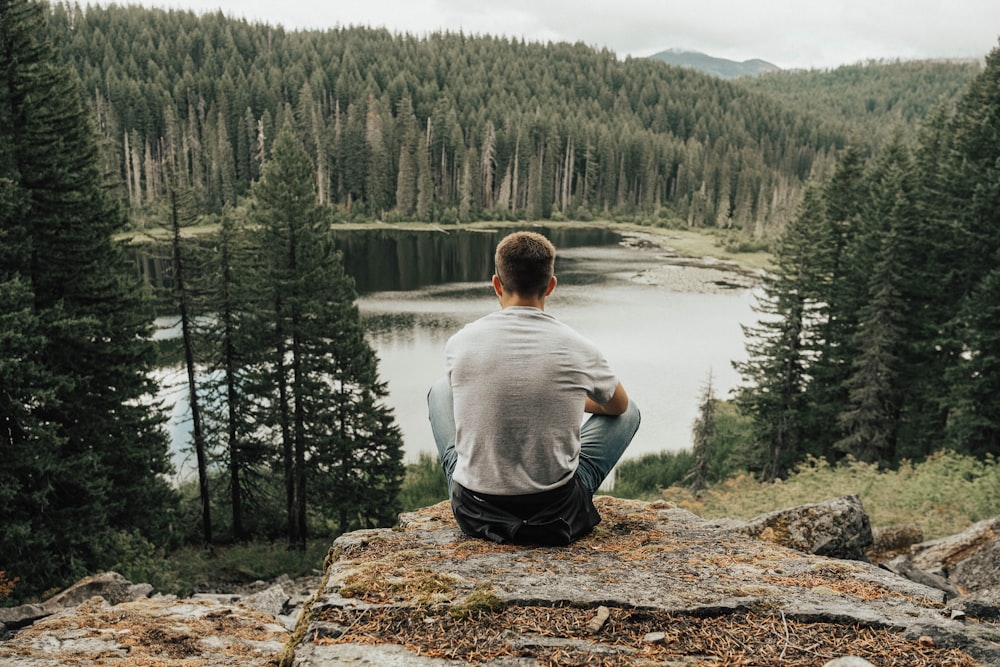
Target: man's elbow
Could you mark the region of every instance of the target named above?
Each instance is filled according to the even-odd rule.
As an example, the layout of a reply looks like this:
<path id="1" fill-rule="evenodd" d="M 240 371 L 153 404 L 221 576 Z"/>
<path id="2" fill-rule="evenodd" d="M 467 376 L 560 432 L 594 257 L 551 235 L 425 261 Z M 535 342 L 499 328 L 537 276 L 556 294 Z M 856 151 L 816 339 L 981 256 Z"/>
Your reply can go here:
<path id="1" fill-rule="evenodd" d="M 613 395 L 609 401 L 601 405 L 602 413 L 611 416 L 617 416 L 623 414 L 627 411 L 629 404 L 629 398 L 623 386 L 619 383 Z"/>

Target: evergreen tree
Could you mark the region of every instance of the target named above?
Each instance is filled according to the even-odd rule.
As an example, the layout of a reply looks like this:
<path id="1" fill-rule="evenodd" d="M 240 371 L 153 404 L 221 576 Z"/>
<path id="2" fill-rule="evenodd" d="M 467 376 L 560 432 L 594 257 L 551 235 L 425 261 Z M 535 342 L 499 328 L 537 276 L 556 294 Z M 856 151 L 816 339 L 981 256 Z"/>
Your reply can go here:
<path id="1" fill-rule="evenodd" d="M 710 373 L 705 385 L 699 406 L 699 412 L 692 429 L 693 443 L 694 465 L 685 477 L 684 481 L 688 483 L 692 492 L 696 494 L 702 492 L 707 486 L 710 472 L 710 460 L 712 456 L 712 444 L 715 440 L 717 431 L 715 418 L 717 401 L 715 397 Z"/>
<path id="2" fill-rule="evenodd" d="M 948 442 L 957 449 L 977 456 L 1000 455 L 1000 269 L 994 269 L 980 283 L 965 304 L 957 320 L 968 351 L 961 362 L 946 375 L 947 385 L 951 387 L 950 404 L 952 411 L 948 426 Z"/>
<path id="3" fill-rule="evenodd" d="M 337 508 L 339 530 L 381 522 L 394 510 L 402 473 L 400 436 L 389 409 L 381 403 L 387 391 L 377 377 L 377 361 L 364 336 L 352 281 L 345 273 L 331 234 L 312 191 L 310 160 L 289 124 L 284 125 L 275 142 L 273 153 L 255 190 L 254 219 L 261 227 L 268 308 L 262 310 L 258 330 L 267 332 L 272 351 L 260 360 L 275 392 L 259 400 L 276 408 L 272 422 L 281 441 L 282 468 L 285 474 L 290 544 L 303 549 L 308 532 L 306 518 L 310 499 L 324 507 Z"/>
<path id="4" fill-rule="evenodd" d="M 117 562 L 118 534 L 136 531 L 160 545 L 169 541 L 174 494 L 163 475 L 170 471 L 166 434 L 152 398 L 157 391 L 150 374 L 154 352 L 150 339 L 152 317 L 121 246 L 111 239 L 125 221 L 104 186 L 98 167 L 97 139 L 71 72 L 57 63 L 45 21 L 45 4 L 24 0 L 0 4 L 0 134 L 0 181 L 1 245 L 14 244 L 1 252 L 0 281 L 7 330 L 15 332 L 5 344 L 5 360 L 20 360 L 16 373 L 5 362 L 2 406 L 4 475 L 3 494 L 18 500 L 0 507 L 0 556 L 9 575 L 20 577 L 24 594 L 34 594 Z M 18 533 L 30 517 L 31 532 Z"/>
<path id="5" fill-rule="evenodd" d="M 177 310 L 181 328 L 181 341 L 184 353 L 184 363 L 187 379 L 187 402 L 192 424 L 192 441 L 196 457 L 199 494 L 201 505 L 202 538 L 205 545 L 212 544 L 211 498 L 208 475 L 209 454 L 207 441 L 203 426 L 202 402 L 197 381 L 197 361 L 194 347 L 196 308 L 194 302 L 196 298 L 189 279 L 192 249 L 185 247 L 182 241 L 182 228 L 191 225 L 194 219 L 190 192 L 180 192 L 174 182 L 169 186 L 169 229 L 171 241 L 172 291 L 172 304 Z"/>
<path id="6" fill-rule="evenodd" d="M 792 463 L 808 453 L 808 413 L 805 393 L 809 379 L 809 364 L 817 349 L 816 326 L 820 305 L 814 298 L 817 277 L 814 272 L 819 263 L 815 262 L 816 238 L 824 220 L 821 198 L 815 188 L 807 192 L 797 217 L 787 229 L 775 253 L 775 270 L 764 280 L 763 293 L 755 310 L 761 315 L 758 325 L 743 327 L 747 342 L 748 360 L 734 364 L 745 383 L 736 390 L 736 401 L 742 412 L 753 418 L 753 430 L 758 457 L 757 468 L 765 479 L 773 480 L 783 475 Z"/>
<path id="7" fill-rule="evenodd" d="M 206 282 L 212 286 L 206 290 L 205 311 L 213 314 L 197 332 L 205 351 L 205 371 L 201 384 L 206 396 L 205 430 L 209 440 L 221 445 L 222 461 L 228 474 L 232 537 L 239 542 L 248 539 L 252 533 L 249 517 L 256 516 L 262 520 L 263 508 L 253 506 L 260 475 L 264 473 L 268 458 L 268 448 L 260 442 L 258 427 L 259 412 L 250 400 L 252 390 L 243 367 L 247 352 L 245 341 L 256 336 L 243 325 L 249 310 L 253 308 L 254 300 L 249 297 L 254 267 L 245 233 L 238 218 L 227 208 L 223 213 Z"/>
<path id="8" fill-rule="evenodd" d="M 843 151 L 829 180 L 822 186 L 823 224 L 815 241 L 816 253 L 814 268 L 817 279 L 813 296 L 817 304 L 818 350 L 810 365 L 811 380 L 808 386 L 809 424 L 807 428 L 817 452 L 828 452 L 842 435 L 837 425 L 839 416 L 848 407 L 847 380 L 853 372 L 853 361 L 856 357 L 855 336 L 860 310 L 867 298 L 869 261 L 854 263 L 863 233 L 862 210 L 868 197 L 868 183 L 865 172 L 865 157 L 859 145 L 853 142 Z"/>
<path id="9" fill-rule="evenodd" d="M 854 373 L 846 382 L 849 398 L 849 406 L 839 417 L 846 436 L 835 444 L 837 448 L 858 460 L 871 463 L 889 463 L 895 455 L 903 399 L 900 384 L 902 374 L 899 348 L 902 329 L 899 320 L 904 314 L 901 304 L 899 285 L 901 278 L 899 239 L 896 230 L 890 229 L 882 238 L 883 247 L 879 261 L 872 274 L 872 297 L 862 312 L 862 318 L 855 336 L 858 355 L 853 364 Z"/>
<path id="10" fill-rule="evenodd" d="M 996 231 L 1000 225 L 1000 50 L 998 46 L 987 56 L 985 69 L 972 83 L 958 105 L 954 118 L 949 127 L 948 156 L 941 170 L 943 213 L 939 213 L 947 229 L 954 231 L 950 243 L 941 245 L 951 262 L 945 297 L 957 307 L 948 330 L 953 337 L 944 344 L 959 351 L 948 374 L 952 412 L 949 419 L 949 440 L 967 451 L 998 455 L 996 396 L 990 385 L 995 382 L 997 265 L 1000 243 Z"/>

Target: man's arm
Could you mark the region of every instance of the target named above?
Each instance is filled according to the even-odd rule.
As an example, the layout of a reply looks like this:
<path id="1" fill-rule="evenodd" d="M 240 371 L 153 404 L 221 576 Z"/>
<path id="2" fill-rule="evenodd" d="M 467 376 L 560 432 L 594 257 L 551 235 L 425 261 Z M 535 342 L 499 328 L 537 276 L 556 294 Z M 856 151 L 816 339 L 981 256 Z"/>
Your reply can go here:
<path id="1" fill-rule="evenodd" d="M 615 416 L 623 414 L 629 406 L 629 400 L 627 394 L 621 382 L 619 382 L 612 397 L 606 402 L 602 404 L 598 403 L 589 397 L 586 397 L 584 411 L 588 413 Z"/>

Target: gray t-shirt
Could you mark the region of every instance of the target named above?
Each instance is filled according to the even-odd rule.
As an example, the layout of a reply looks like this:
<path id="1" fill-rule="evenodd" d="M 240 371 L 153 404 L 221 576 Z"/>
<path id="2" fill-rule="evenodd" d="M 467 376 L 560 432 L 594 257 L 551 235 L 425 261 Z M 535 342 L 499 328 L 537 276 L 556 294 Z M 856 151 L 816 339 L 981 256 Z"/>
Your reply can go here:
<path id="1" fill-rule="evenodd" d="M 586 395 L 601 404 L 611 400 L 619 380 L 596 345 L 572 329 L 538 308 L 515 306 L 497 311 L 465 326 L 446 343 L 446 368 L 454 396 L 457 464 L 452 478 L 468 490 L 495 495 L 521 495 L 555 489 L 568 481 L 576 471 L 580 450 L 580 432 Z"/>

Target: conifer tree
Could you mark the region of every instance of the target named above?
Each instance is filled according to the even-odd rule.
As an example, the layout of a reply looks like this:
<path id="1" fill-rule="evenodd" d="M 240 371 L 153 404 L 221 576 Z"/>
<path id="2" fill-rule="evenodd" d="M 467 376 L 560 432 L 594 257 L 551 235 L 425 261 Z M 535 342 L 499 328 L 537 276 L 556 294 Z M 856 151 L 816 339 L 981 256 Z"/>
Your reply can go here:
<path id="1" fill-rule="evenodd" d="M 870 258 L 854 263 L 864 232 L 861 212 L 868 198 L 868 183 L 865 172 L 865 156 L 859 145 L 853 142 L 842 151 L 832 175 L 821 187 L 823 214 L 815 244 L 814 272 L 817 277 L 812 296 L 817 302 L 818 351 L 810 363 L 811 380 L 807 388 L 811 439 L 818 452 L 827 452 L 842 435 L 837 425 L 839 415 L 846 409 L 848 401 L 846 383 L 853 371 L 853 361 L 856 357 L 855 336 L 860 310 L 867 299 Z"/>
<path id="2" fill-rule="evenodd" d="M 824 216 L 821 197 L 815 189 L 809 189 L 797 217 L 788 227 L 775 254 L 775 271 L 764 280 L 764 293 L 755 310 L 762 315 L 757 325 L 744 327 L 747 342 L 748 360 L 734 364 L 745 382 L 736 391 L 736 401 L 742 412 L 753 418 L 753 430 L 758 458 L 757 466 L 764 478 L 771 481 L 783 475 L 792 463 L 808 452 L 807 406 L 805 393 L 808 383 L 808 369 L 817 347 L 815 326 L 820 305 L 815 299 L 815 259 L 817 230 L 822 227 Z"/>
<path id="3" fill-rule="evenodd" d="M 855 335 L 858 354 L 853 363 L 853 373 L 846 383 L 849 405 L 839 417 L 846 436 L 835 444 L 837 448 L 858 460 L 871 463 L 889 463 L 895 456 L 901 410 L 903 401 L 900 380 L 903 375 L 899 350 L 902 328 L 898 319 L 904 316 L 900 298 L 901 262 L 898 231 L 890 228 L 882 237 L 882 250 L 870 282 L 872 290 L 871 299 L 862 311 L 862 317 Z"/>
<path id="4" fill-rule="evenodd" d="M 325 508 L 337 508 L 339 531 L 383 521 L 394 508 L 402 474 L 401 439 L 390 410 L 382 402 L 387 390 L 377 377 L 377 359 L 364 336 L 352 280 L 346 274 L 321 209 L 317 206 L 311 183 L 312 164 L 290 124 L 285 124 L 276 139 L 273 153 L 255 190 L 254 219 L 261 227 L 263 277 L 268 306 L 261 309 L 256 327 L 270 343 L 270 352 L 257 360 L 273 389 L 258 401 L 275 407 L 272 422 L 281 444 L 282 468 L 285 474 L 289 545 L 304 549 L 308 531 L 309 499 Z"/>
<path id="5" fill-rule="evenodd" d="M 963 360 L 948 372 L 945 383 L 951 388 L 950 398 L 951 414 L 948 426 L 948 443 L 958 450 L 978 456 L 1000 455 L 1000 269 L 995 269 L 984 278 L 966 301 L 956 320 L 956 327 L 965 342 L 968 351 Z"/>
<path id="6" fill-rule="evenodd" d="M 18 426 L 2 433 L 5 493 L 13 492 L 18 501 L 0 507 L 0 554 L 9 576 L 20 576 L 24 594 L 37 593 L 116 562 L 121 535 L 137 532 L 162 545 L 169 539 L 174 495 L 164 476 L 170 469 L 167 438 L 153 399 L 157 390 L 149 372 L 155 359 L 150 339 L 152 317 L 121 246 L 111 239 L 125 221 L 105 188 L 98 167 L 96 136 L 72 74 L 56 61 L 45 20 L 45 4 L 26 0 L 13 0 L 0 5 L 0 153 L 0 245 L 13 244 L 0 253 L 0 290 L 6 320 L 13 319 L 8 360 L 20 360 L 16 373 L 5 364 L 0 421 Z"/>
<path id="7" fill-rule="evenodd" d="M 717 400 L 714 395 L 711 372 L 704 387 L 699 406 L 699 411 L 692 428 L 694 465 L 684 478 L 692 492 L 696 494 L 704 490 L 707 486 L 710 470 L 710 463 L 712 444 L 715 439 L 717 431 L 716 418 L 716 410 Z"/>
<path id="8" fill-rule="evenodd" d="M 1000 243 L 996 231 L 1000 225 L 1000 46 L 987 55 L 985 69 L 972 83 L 961 99 L 949 128 L 949 153 L 941 171 L 941 198 L 945 204 L 945 212 L 940 214 L 947 229 L 954 230 L 951 242 L 941 246 L 953 262 L 945 290 L 947 299 L 957 307 L 948 329 L 952 338 L 944 344 L 961 350 L 948 373 L 952 409 L 948 425 L 949 440 L 964 450 L 981 454 L 1000 455 L 997 433 L 996 393 L 994 389 L 997 351 L 997 259 L 1000 255 Z"/>

